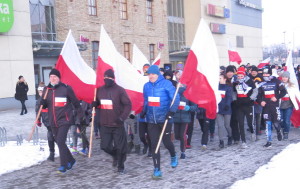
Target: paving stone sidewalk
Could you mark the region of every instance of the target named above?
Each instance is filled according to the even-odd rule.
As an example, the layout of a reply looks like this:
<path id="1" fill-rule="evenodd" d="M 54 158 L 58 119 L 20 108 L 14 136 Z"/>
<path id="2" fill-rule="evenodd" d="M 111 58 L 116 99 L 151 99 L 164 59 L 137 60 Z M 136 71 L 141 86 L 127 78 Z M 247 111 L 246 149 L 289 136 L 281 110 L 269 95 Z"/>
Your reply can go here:
<path id="1" fill-rule="evenodd" d="M 0 176 L 0 188 L 84 188 L 183 188 L 218 189 L 229 188 L 235 181 L 251 177 L 259 167 L 265 164 L 275 155 L 280 152 L 288 145 L 292 143 L 296 143 L 300 141 L 300 129 L 292 128 L 289 137 L 289 141 L 277 141 L 275 132 L 273 136 L 273 147 L 265 150 L 262 146 L 266 143 L 264 134 L 261 139 L 255 142 L 247 142 L 248 149 L 241 149 L 239 145 L 235 145 L 219 150 L 217 137 L 213 142 L 209 142 L 207 151 L 200 151 L 200 129 L 198 123 L 195 126 L 192 144 L 192 148 L 186 151 L 186 160 L 179 160 L 179 166 L 173 170 L 170 166 L 170 158 L 166 149 L 162 146 L 161 155 L 161 166 L 163 174 L 163 179 L 156 181 L 151 179 L 151 175 L 153 171 L 153 160 L 142 155 L 129 154 L 125 165 L 127 173 L 123 175 L 117 174 L 115 168 L 112 167 L 112 159 L 102 151 L 100 149 L 100 140 L 94 140 L 93 145 L 93 156 L 89 158 L 79 155 L 75 156 L 77 162 L 73 169 L 65 174 L 61 175 L 56 173 L 59 163 L 58 157 L 54 163 L 46 161 L 38 165 L 9 173 Z M 175 141 L 176 150 L 179 155 L 179 142 Z M 247 133 L 247 141 L 250 141 L 250 134 Z M 0 119 L 2 125 L 2 114 L 0 111 Z M 11 125 L 16 125 L 12 122 Z"/>

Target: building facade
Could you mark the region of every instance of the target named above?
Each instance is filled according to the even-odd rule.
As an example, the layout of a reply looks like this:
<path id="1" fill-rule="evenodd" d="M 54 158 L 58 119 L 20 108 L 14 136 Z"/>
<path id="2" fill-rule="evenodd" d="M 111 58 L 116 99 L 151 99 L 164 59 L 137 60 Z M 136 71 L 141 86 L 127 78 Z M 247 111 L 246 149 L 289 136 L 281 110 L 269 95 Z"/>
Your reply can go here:
<path id="1" fill-rule="evenodd" d="M 34 71 L 32 49 L 32 42 L 30 26 L 30 13 L 28 3 L 28 1 L 6 1 L 0 0 L 1 7 L 0 16 L 0 72 L 1 70 L 0 79 L 2 86 L 0 92 L 0 108 L 6 109 L 5 108 L 7 104 L 15 104 L 21 106 L 14 98 L 16 84 L 20 75 L 23 75 L 29 86 L 28 96 L 35 94 L 35 88 Z M 7 23 L 11 26 L 8 27 Z"/>
<path id="2" fill-rule="evenodd" d="M 201 0 L 197 1 L 191 0 L 186 0 L 179 2 L 183 0 L 170 0 L 168 6 L 174 10 L 179 9 L 180 5 L 184 13 L 181 21 L 184 25 L 184 30 L 185 42 L 182 46 L 178 46 L 177 49 L 172 49 L 171 45 L 172 43 L 169 37 L 170 53 L 170 60 L 174 66 L 183 62 L 186 58 L 188 51 L 191 46 L 198 26 L 201 19 L 203 17 L 211 29 L 219 52 L 220 65 L 227 65 L 232 64 L 237 66 L 237 63 L 229 63 L 228 52 L 229 46 L 233 47 L 240 55 L 242 59 L 242 64 L 247 64 L 248 62 L 252 64 L 258 64 L 263 59 L 262 46 L 262 16 L 263 10 L 261 4 L 261 0 Z M 169 22 L 172 15 L 168 14 Z M 173 31 L 169 26 L 169 33 Z M 175 35 L 180 36 L 180 33 Z"/>

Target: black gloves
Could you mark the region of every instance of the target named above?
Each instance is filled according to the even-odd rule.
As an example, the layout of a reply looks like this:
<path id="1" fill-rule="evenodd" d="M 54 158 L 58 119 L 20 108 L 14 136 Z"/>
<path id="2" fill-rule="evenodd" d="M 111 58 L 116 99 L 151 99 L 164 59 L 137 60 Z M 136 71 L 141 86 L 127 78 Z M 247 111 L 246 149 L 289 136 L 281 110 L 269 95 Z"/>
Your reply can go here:
<path id="1" fill-rule="evenodd" d="M 135 115 L 131 114 L 129 116 L 130 119 L 135 119 Z"/>
<path id="2" fill-rule="evenodd" d="M 87 125 L 85 117 L 84 119 L 83 117 L 80 121 L 80 125 Z"/>
<path id="3" fill-rule="evenodd" d="M 143 119 L 145 118 L 146 114 L 146 112 L 142 112 L 140 115 L 140 118 Z"/>
<path id="4" fill-rule="evenodd" d="M 99 106 L 99 102 L 97 101 L 93 101 L 92 103 L 92 107 L 95 108 L 97 108 Z"/>
<path id="5" fill-rule="evenodd" d="M 47 103 L 46 99 L 41 99 L 40 104 L 41 106 L 42 104 L 43 108 L 47 108 Z"/>
<path id="6" fill-rule="evenodd" d="M 166 119 L 170 120 L 175 114 L 175 112 L 173 112 L 169 111 L 166 116 Z"/>

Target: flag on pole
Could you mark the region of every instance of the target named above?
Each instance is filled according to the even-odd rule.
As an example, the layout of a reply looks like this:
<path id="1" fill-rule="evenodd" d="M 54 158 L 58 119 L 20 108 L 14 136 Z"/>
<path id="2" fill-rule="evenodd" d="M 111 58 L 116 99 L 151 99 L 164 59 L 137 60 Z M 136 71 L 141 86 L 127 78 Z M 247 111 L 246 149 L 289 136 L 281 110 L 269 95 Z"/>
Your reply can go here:
<path id="1" fill-rule="evenodd" d="M 239 65 L 242 61 L 242 60 L 239 54 L 232 46 L 229 40 L 228 42 L 228 49 L 229 61 L 232 62 L 237 62 Z"/>
<path id="2" fill-rule="evenodd" d="M 124 57 L 118 52 L 109 36 L 102 25 L 101 26 L 100 41 L 98 57 L 97 76 L 97 81 L 96 83 L 97 87 L 104 85 L 104 72 L 109 69 L 113 69 L 115 74 L 115 80 L 117 84 L 125 89 L 132 103 L 132 111 L 135 111 L 136 114 L 142 110 L 143 102 L 143 87 L 146 82 L 148 82 L 148 77 L 142 76 L 132 64 Z"/>
<path id="3" fill-rule="evenodd" d="M 155 65 L 159 66 L 160 64 L 161 54 L 160 52 L 153 62 L 152 65 Z"/>
<path id="4" fill-rule="evenodd" d="M 137 46 L 135 43 L 133 46 L 133 48 L 132 65 L 143 75 L 144 75 L 143 68 L 143 67 L 145 64 L 149 64 L 149 62 L 145 56 Z"/>
<path id="5" fill-rule="evenodd" d="M 217 109 L 218 104 L 221 99 L 221 95 L 218 91 L 219 79 L 219 60 L 217 48 L 211 32 L 206 22 L 202 18 L 201 20 L 193 42 L 188 56 L 186 62 L 182 77 L 180 83 L 188 85 L 184 93 L 185 97 L 198 105 L 198 106 L 206 109 L 206 116 L 211 119 L 213 119 L 216 117 Z"/>
<path id="6" fill-rule="evenodd" d="M 271 57 L 270 59 L 270 57 L 266 59 L 261 62 L 257 67 L 259 68 L 263 68 L 265 66 L 270 64 Z"/>
<path id="7" fill-rule="evenodd" d="M 80 54 L 79 50 L 70 29 L 60 55 L 56 64 L 56 69 L 60 70 L 61 76 L 61 81 L 66 84 L 70 85 L 74 91 L 75 94 L 78 99 L 91 103 L 93 100 L 94 91 L 95 87 L 96 75 L 94 70 L 85 63 Z"/>

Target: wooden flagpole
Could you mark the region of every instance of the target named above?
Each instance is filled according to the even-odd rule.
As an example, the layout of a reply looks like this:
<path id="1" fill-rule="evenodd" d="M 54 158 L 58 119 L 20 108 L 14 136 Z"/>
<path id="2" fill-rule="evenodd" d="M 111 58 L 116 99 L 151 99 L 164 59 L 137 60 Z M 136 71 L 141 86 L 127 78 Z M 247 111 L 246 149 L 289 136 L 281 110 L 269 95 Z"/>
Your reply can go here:
<path id="1" fill-rule="evenodd" d="M 36 127 L 37 122 L 40 116 L 43 105 L 40 105 L 40 107 L 37 115 L 33 126 L 32 129 L 32 130 L 28 138 L 28 142 L 30 142 L 30 140 L 31 140 Z M 48 92 L 49 89 L 47 87 L 46 92 L 43 98 L 45 100 L 47 96 Z"/>
<path id="2" fill-rule="evenodd" d="M 167 123 L 168 123 L 168 119 L 166 119 L 163 126 L 162 131 L 160 135 L 160 137 L 158 143 L 156 147 L 155 154 L 157 154 L 161 143 L 161 141 L 165 131 Z M 178 82 L 174 96 L 171 103 L 170 108 L 174 103 L 175 99 L 177 95 L 180 84 L 180 82 Z"/>
<path id="3" fill-rule="evenodd" d="M 90 137 L 89 152 L 88 156 L 89 158 L 91 157 L 92 147 L 93 136 L 94 128 L 94 121 L 96 112 L 95 111 L 95 107 L 93 107 L 92 112 L 92 119 L 91 123 L 92 121 L 91 126 Z M 95 86 L 94 95 L 94 101 L 96 101 L 97 88 Z"/>

